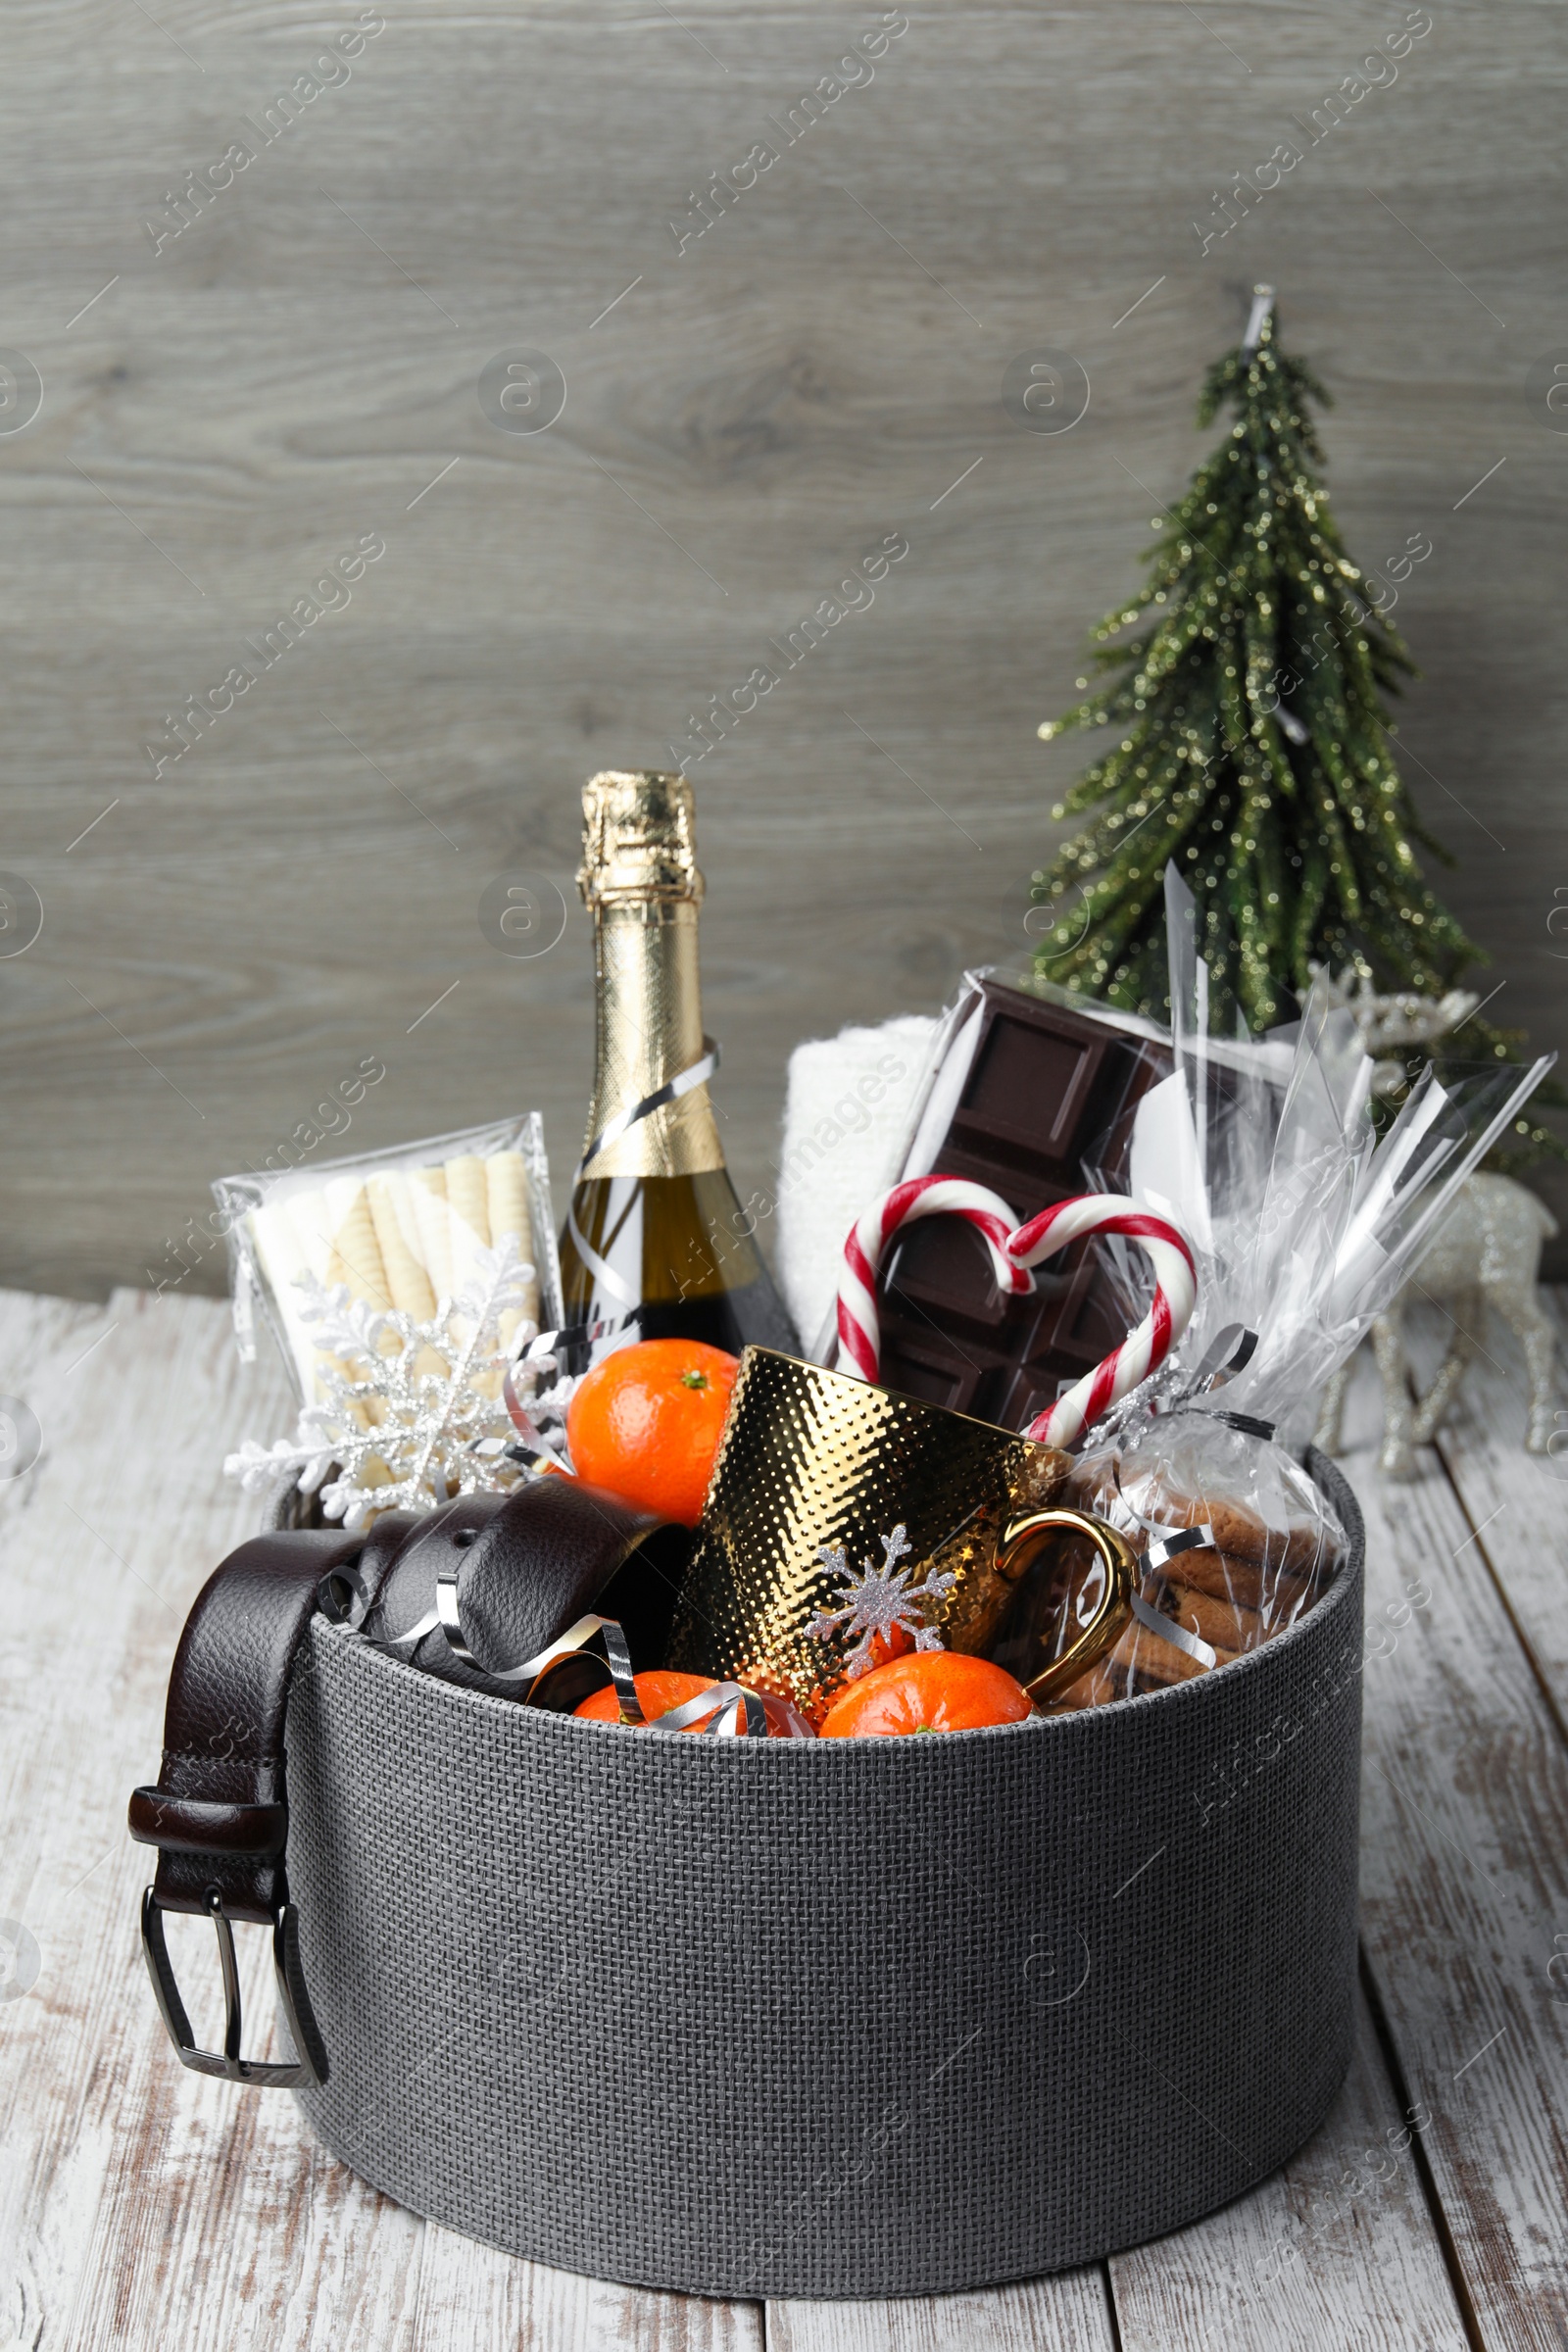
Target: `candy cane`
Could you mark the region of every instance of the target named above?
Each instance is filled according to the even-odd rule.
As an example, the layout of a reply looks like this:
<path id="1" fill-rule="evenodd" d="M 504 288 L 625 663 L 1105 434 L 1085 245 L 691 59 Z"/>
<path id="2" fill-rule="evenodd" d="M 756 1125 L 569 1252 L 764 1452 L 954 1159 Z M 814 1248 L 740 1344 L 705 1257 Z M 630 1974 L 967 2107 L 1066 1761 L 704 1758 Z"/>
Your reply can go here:
<path id="1" fill-rule="evenodd" d="M 1137 1387 L 1163 1359 L 1188 1327 L 1196 1299 L 1196 1282 L 1190 1246 L 1178 1227 L 1144 1210 L 1128 1198 L 1106 1195 L 1070 1199 L 1044 1211 L 1011 1234 L 1006 1246 L 1009 1258 L 1018 1265 L 1035 1265 L 1087 1234 L 1115 1233 L 1138 1239 L 1152 1261 L 1157 1283 L 1150 1312 L 1123 1343 L 1030 1425 L 1025 1434 L 1036 1442 L 1058 1446 L 1069 1446 L 1089 1425 Z"/>
<path id="2" fill-rule="evenodd" d="M 841 1368 L 873 1383 L 879 1379 L 879 1319 L 875 1296 L 879 1268 L 886 1250 L 906 1223 L 939 1213 L 958 1215 L 976 1227 L 987 1243 L 999 1286 L 1012 1295 L 1025 1295 L 1034 1289 L 1033 1278 L 1005 1254 L 1015 1213 L 996 1193 L 970 1180 L 929 1174 L 901 1183 L 870 1203 L 847 1238 L 837 1311 Z"/>

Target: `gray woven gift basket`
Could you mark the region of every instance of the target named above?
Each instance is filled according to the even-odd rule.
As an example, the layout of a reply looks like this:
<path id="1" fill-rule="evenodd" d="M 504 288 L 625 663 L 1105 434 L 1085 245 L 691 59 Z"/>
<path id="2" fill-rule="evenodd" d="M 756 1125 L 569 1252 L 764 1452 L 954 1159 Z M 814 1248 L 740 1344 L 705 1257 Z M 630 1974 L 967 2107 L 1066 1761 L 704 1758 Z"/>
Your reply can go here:
<path id="1" fill-rule="evenodd" d="M 643 2285 L 731 2296 L 876 2297 L 983 2287 L 1075 2265 L 1186 2224 L 1246 2190 L 1286 2160 L 1324 2116 L 1349 2060 L 1355 1937 L 1363 1531 L 1352 1494 L 1316 1454 L 1308 1466 L 1347 1527 L 1349 1555 L 1325 1597 L 1289 1632 L 1222 1671 L 1127 1702 L 1037 1723 L 924 1739 L 819 1742 L 662 1737 L 532 1710 L 413 1671 L 345 1628 L 316 1622 L 289 1699 L 289 1878 L 328 2078 L 299 2099 L 320 2140 L 366 2180 L 422 2215 L 524 2257 Z"/>

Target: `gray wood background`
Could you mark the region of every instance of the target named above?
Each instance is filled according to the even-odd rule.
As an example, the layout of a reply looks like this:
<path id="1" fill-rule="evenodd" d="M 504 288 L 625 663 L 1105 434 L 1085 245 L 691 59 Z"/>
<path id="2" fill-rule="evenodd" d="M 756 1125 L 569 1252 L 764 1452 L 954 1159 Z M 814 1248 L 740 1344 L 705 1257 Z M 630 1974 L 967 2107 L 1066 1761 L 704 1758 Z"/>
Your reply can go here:
<path id="1" fill-rule="evenodd" d="M 591 1051 L 587 926 L 571 896 L 579 781 L 602 764 L 661 763 L 708 696 L 729 692 L 887 531 L 907 536 L 909 556 L 699 767 L 708 1024 L 724 1040 L 726 1138 L 742 1188 L 766 1181 L 790 1045 L 843 1022 L 937 1006 L 966 961 L 1024 959 L 1028 874 L 1053 843 L 1048 808 L 1083 754 L 1036 741 L 1035 725 L 1069 701 L 1087 628 L 1135 580 L 1151 518 L 1200 457 L 1191 408 L 1205 363 L 1236 334 L 1254 278 L 1278 281 L 1286 333 L 1335 390 L 1330 479 L 1352 552 L 1375 566 L 1430 536 L 1396 609 L 1423 668 L 1403 731 L 1418 801 L 1460 863 L 1442 887 L 1494 956 L 1494 1012 L 1559 1044 L 1568 878 L 1560 788 L 1568 449 L 1530 371 L 1568 357 L 1559 144 L 1567 70 L 1560 9 L 1431 1 L 1431 29 L 1315 143 L 1312 112 L 1418 11 L 1360 0 L 911 6 L 908 28 L 706 234 L 679 253 L 667 223 L 711 170 L 736 166 L 879 14 L 813 0 L 403 5 L 271 144 L 253 125 L 358 16 L 274 0 L 11 0 L 0 21 L 0 187 L 7 223 L 0 341 L 41 373 L 41 413 L 0 440 L 6 820 L 0 865 L 42 895 L 43 934 L 0 968 L 5 1065 L 2 1281 L 84 1296 L 159 1277 L 213 1177 L 267 1154 L 367 1055 L 386 1064 L 342 1142 L 387 1144 L 538 1103 L 562 1180 L 578 1148 Z M 386 555 L 158 781 L 143 748 L 366 533 Z M 497 430 L 479 406 L 479 371 L 517 347 L 549 353 L 567 381 L 565 413 L 534 436 Z M 1071 432 L 1021 431 L 1000 399 L 1008 360 L 1045 347 L 1075 356 L 1094 390 Z M 520 870 L 568 899 L 560 943 L 530 961 L 498 954 L 477 916 L 486 883 Z M 257 159 L 157 251 L 143 224 L 239 138 Z M 1221 237 L 1215 195 L 1286 141 L 1306 149 L 1297 170 Z M 221 1286 L 215 1249 L 184 1288 Z"/>

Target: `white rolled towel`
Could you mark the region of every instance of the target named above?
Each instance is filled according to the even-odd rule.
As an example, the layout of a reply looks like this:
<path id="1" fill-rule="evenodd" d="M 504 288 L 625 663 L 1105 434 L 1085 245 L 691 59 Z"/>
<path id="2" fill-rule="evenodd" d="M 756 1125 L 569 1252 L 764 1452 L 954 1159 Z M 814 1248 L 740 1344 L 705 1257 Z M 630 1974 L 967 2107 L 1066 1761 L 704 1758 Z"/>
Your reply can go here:
<path id="1" fill-rule="evenodd" d="M 790 1055 L 780 1172 L 774 1197 L 777 1212 L 776 1270 L 780 1289 L 807 1350 L 815 1356 L 828 1332 L 837 1293 L 845 1239 L 868 1201 L 899 1178 L 940 1021 L 910 1014 L 874 1027 L 849 1027 L 834 1039 L 802 1043 Z"/>

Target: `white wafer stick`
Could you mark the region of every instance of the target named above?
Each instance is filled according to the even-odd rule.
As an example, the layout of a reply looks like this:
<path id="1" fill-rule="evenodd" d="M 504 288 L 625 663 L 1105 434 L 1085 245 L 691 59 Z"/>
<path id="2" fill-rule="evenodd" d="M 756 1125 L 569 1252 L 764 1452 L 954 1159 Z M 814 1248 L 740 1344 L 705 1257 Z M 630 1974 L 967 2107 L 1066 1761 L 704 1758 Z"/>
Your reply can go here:
<path id="1" fill-rule="evenodd" d="M 393 1308 L 413 1314 L 419 1321 L 428 1320 L 434 1313 L 434 1297 L 426 1272 L 408 1243 L 399 1196 L 405 1191 L 401 1175 L 393 1173 L 371 1176 L 367 1191 Z M 412 1213 L 406 1221 L 413 1227 Z"/>
<path id="2" fill-rule="evenodd" d="M 331 1245 L 327 1284 L 346 1283 L 351 1295 L 385 1312 L 392 1303 L 365 1185 L 356 1176 L 329 1179 L 325 1191 Z"/>
<path id="3" fill-rule="evenodd" d="M 489 1246 L 490 1236 L 486 1181 L 483 1161 L 470 1153 L 451 1159 L 445 1163 L 446 1193 L 452 1254 L 452 1286 L 455 1293 L 468 1288 L 473 1279 L 479 1250 Z"/>
<path id="4" fill-rule="evenodd" d="M 447 1182 L 443 1166 L 420 1167 L 412 1172 L 410 1183 L 421 1247 L 418 1252 L 436 1300 L 450 1297 L 453 1291 L 450 1223 L 445 1196 Z"/>

